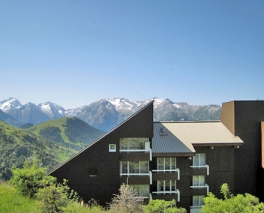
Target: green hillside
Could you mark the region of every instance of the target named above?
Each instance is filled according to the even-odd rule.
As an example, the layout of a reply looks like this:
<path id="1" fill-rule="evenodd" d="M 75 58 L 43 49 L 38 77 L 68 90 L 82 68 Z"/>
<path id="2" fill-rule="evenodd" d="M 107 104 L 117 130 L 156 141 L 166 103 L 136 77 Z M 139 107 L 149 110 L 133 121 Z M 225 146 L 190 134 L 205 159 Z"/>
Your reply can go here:
<path id="1" fill-rule="evenodd" d="M 103 135 L 103 132 L 94 128 L 77 118 L 61 118 L 56 120 L 52 120 L 41 124 L 35 125 L 27 129 L 21 129 L 10 125 L 0 120 L 0 179 L 9 179 L 11 175 L 10 169 L 14 166 L 22 167 L 23 164 L 26 159 L 34 158 L 38 159 L 41 165 L 48 168 L 49 170 L 53 169 L 61 163 L 67 160 L 78 152 L 86 147 L 98 138 Z"/>
<path id="2" fill-rule="evenodd" d="M 0 121 L 0 179 L 9 179 L 11 175 L 10 169 L 14 166 L 22 167 L 25 160 L 34 158 L 38 159 L 40 164 L 48 168 L 48 169 L 52 169 L 62 162 L 62 158 L 61 160 L 55 151 L 55 150 L 62 153 L 66 151 L 59 151 L 59 147 L 57 146 L 51 141 L 46 140 L 28 131 L 9 125 L 2 121 Z"/>
<path id="3" fill-rule="evenodd" d="M 28 129 L 30 131 L 37 135 L 38 135 L 44 138 L 52 141 L 58 145 L 64 146 L 64 147 L 78 151 L 82 150 L 93 142 L 98 138 L 104 134 L 103 132 L 99 130 L 92 127 L 85 122 L 79 119 L 74 117 L 72 118 L 68 118 L 64 117 L 59 119 L 48 121 L 34 126 Z"/>

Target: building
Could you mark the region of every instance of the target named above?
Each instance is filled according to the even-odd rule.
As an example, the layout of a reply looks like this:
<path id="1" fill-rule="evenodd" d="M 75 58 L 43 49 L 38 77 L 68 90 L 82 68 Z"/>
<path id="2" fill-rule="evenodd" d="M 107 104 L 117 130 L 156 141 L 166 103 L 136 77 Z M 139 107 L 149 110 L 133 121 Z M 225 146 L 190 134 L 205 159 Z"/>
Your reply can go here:
<path id="1" fill-rule="evenodd" d="M 228 183 L 232 191 L 244 193 L 250 189 L 255 196 L 257 192 L 257 183 L 247 184 L 244 180 L 237 185 L 237 178 L 248 177 L 255 181 L 261 172 L 261 152 L 260 148 L 261 140 L 261 118 L 256 118 L 263 114 L 263 102 L 232 102 L 223 104 L 222 121 L 194 122 L 153 122 L 153 102 L 150 103 L 112 130 L 100 138 L 84 150 L 52 172 L 51 175 L 57 177 L 59 181 L 67 178 L 70 187 L 77 191 L 81 197 L 87 201 L 94 197 L 101 205 L 105 205 L 111 201 L 113 194 L 117 194 L 121 184 L 126 183 L 136 188 L 139 194 L 147 199 L 161 199 L 170 200 L 175 199 L 178 207 L 183 207 L 192 213 L 198 212 L 203 203 L 203 199 L 210 191 L 218 196 L 221 184 Z M 255 116 L 246 115 L 245 108 L 250 112 L 250 107 L 256 107 L 255 111 L 259 113 Z M 248 149 L 254 153 L 246 153 Z M 247 136 L 247 130 L 251 135 Z M 242 125 L 243 121 L 246 126 Z"/>
<path id="2" fill-rule="evenodd" d="M 264 143 L 264 101 L 232 101 L 230 102 L 223 103 L 222 108 L 221 120 L 233 134 L 240 137 L 244 142 L 243 146 L 239 149 L 235 151 L 235 184 L 234 193 L 243 193 L 247 192 L 260 198 L 261 201 L 264 201 L 264 169 L 264 152 L 262 144 Z"/>

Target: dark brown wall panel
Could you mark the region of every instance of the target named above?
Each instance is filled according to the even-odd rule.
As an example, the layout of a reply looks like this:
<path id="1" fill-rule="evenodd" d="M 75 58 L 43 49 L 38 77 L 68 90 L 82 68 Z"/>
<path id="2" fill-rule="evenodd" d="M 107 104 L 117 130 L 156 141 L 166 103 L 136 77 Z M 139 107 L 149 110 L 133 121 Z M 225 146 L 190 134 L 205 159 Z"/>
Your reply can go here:
<path id="1" fill-rule="evenodd" d="M 244 144 L 240 148 L 235 150 L 235 193 L 248 193 L 259 196 L 259 197 L 263 196 L 263 190 L 261 187 L 257 187 L 264 181 L 259 179 L 261 175 L 261 125 L 260 125 L 263 120 L 263 101 L 235 101 L 235 135 L 240 137 L 244 142 Z"/>

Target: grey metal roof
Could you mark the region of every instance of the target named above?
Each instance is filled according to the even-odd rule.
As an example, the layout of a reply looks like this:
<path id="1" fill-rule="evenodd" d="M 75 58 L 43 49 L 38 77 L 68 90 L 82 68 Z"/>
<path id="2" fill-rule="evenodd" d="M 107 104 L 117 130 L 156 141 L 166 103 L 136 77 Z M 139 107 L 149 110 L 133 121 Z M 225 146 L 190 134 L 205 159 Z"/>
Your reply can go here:
<path id="1" fill-rule="evenodd" d="M 153 149 L 153 153 L 159 153 L 166 152 L 164 153 L 173 152 L 178 152 L 182 153 L 191 152 L 195 152 L 193 145 L 235 145 L 235 144 L 239 145 L 244 142 L 238 137 L 233 135 L 222 122 L 218 121 L 212 121 L 210 122 L 154 122 L 154 137 L 152 143 Z M 163 127 L 166 134 L 160 134 L 160 128 Z"/>
<path id="2" fill-rule="evenodd" d="M 164 123 L 154 123 L 154 137 L 152 140 L 152 149 L 153 153 L 194 153 L 195 151 L 192 145 L 187 144 L 187 146 L 172 132 L 167 129 L 163 124 Z M 160 129 L 163 128 L 164 128 L 165 134 L 160 134 Z"/>

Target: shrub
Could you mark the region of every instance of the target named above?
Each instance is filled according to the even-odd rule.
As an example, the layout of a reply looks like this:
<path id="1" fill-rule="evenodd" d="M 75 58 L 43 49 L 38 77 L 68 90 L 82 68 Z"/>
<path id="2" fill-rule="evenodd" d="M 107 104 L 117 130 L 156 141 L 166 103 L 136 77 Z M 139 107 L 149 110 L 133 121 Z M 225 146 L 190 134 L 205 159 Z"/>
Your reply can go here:
<path id="1" fill-rule="evenodd" d="M 58 212 L 62 212 L 69 203 L 72 202 L 78 201 L 78 196 L 76 192 L 72 190 L 71 191 L 69 187 L 67 184 L 67 180 L 63 179 L 63 183 L 54 183 L 39 190 L 37 194 L 37 200 L 39 200 L 39 205 L 43 213 Z"/>
<path id="2" fill-rule="evenodd" d="M 12 168 L 13 177 L 12 178 L 9 182 L 11 183 L 18 192 L 19 193 L 25 196 L 29 196 L 31 199 L 38 191 L 38 190 L 44 186 L 44 182 L 46 182 L 53 180 L 49 178 L 45 178 L 44 178 L 46 173 L 46 169 L 38 167 L 37 165 L 37 161 L 34 161 L 32 165 L 27 161 L 26 161 L 23 168 Z"/>
<path id="3" fill-rule="evenodd" d="M 234 195 L 229 191 L 229 187 L 226 183 L 221 186 L 220 192 L 224 195 L 224 199 L 220 199 L 216 198 L 214 194 L 210 193 L 209 194 L 208 196 L 204 198 L 204 204 L 202 207 L 201 211 L 204 213 L 209 213 L 213 212 L 224 213 L 228 212 L 237 213 L 246 212 L 263 213 L 264 211 L 264 204 L 259 202 L 259 199 L 256 197 L 247 193 L 244 195 L 240 194 Z"/>
<path id="4" fill-rule="evenodd" d="M 169 201 L 162 200 L 158 199 L 154 200 L 150 200 L 148 204 L 145 208 L 144 211 L 146 213 L 185 213 L 187 212 L 186 209 L 182 208 L 178 208 L 177 209 L 175 200 Z"/>
<path id="5" fill-rule="evenodd" d="M 142 206 L 144 199 L 139 196 L 136 190 L 131 187 L 128 185 L 122 184 L 119 190 L 120 193 L 116 195 L 115 196 L 109 206 L 110 207 L 110 211 L 115 212 L 121 213 L 132 212 L 130 213 L 137 212 L 143 212 L 143 206 Z"/>

